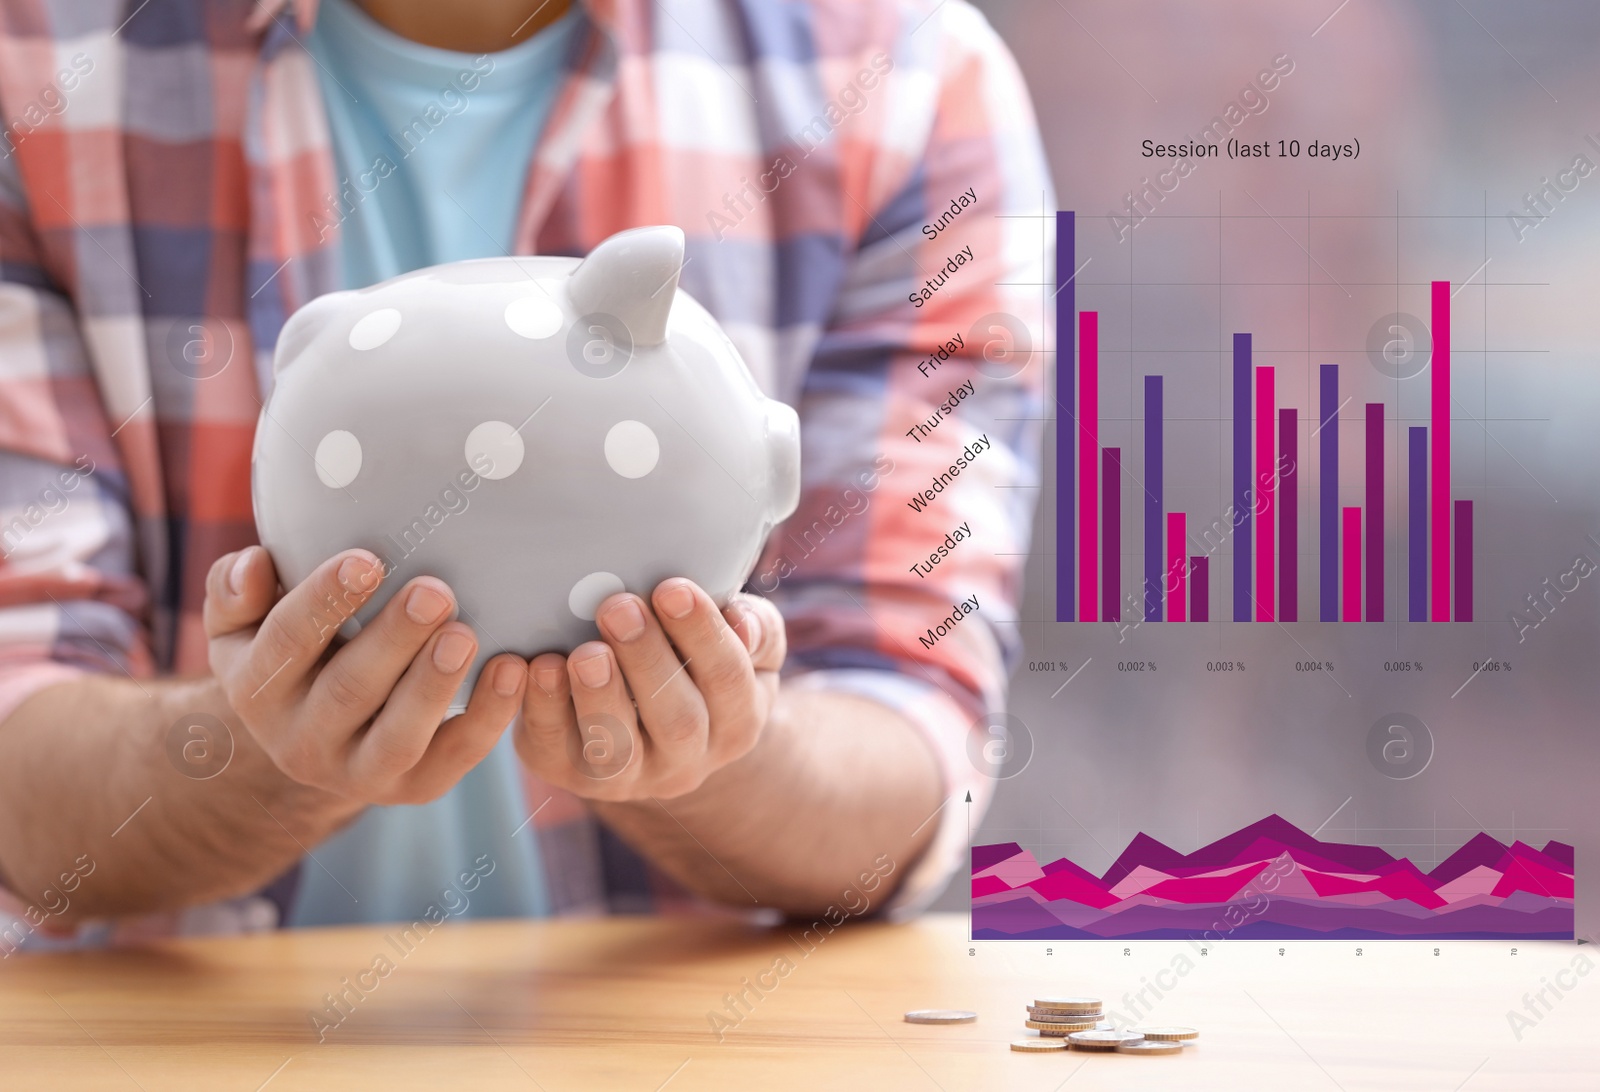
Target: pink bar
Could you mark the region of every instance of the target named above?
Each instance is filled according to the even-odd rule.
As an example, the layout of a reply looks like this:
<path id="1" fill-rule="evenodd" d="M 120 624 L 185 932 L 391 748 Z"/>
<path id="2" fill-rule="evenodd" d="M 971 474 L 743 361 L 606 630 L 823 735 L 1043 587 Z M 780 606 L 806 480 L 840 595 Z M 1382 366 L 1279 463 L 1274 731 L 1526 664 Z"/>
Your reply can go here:
<path id="1" fill-rule="evenodd" d="M 1256 592 L 1256 621 L 1272 621 L 1275 617 L 1275 530 L 1274 497 L 1278 472 L 1275 453 L 1276 410 L 1275 405 L 1275 368 L 1259 366 L 1256 370 L 1256 418 L 1255 487 L 1259 498 L 1254 510 L 1257 514 L 1253 522 L 1256 529 L 1257 541 Z"/>
<path id="2" fill-rule="evenodd" d="M 1079 600 L 1081 621 L 1097 621 L 1099 610 L 1099 567 L 1098 562 L 1099 514 L 1098 369 L 1098 312 L 1084 311 L 1079 314 L 1079 361 L 1080 381 L 1078 425 L 1079 429 Z"/>
<path id="3" fill-rule="evenodd" d="M 1361 578 L 1362 558 L 1361 541 L 1362 511 L 1360 507 L 1343 507 L 1342 538 L 1343 583 L 1342 592 L 1342 621 L 1356 622 L 1361 620 Z"/>
<path id="4" fill-rule="evenodd" d="M 1181 512 L 1168 513 L 1167 522 L 1166 578 L 1168 620 L 1175 622 L 1187 621 L 1186 515 Z"/>
<path id="5" fill-rule="evenodd" d="M 1431 480 L 1430 574 L 1432 593 L 1432 621 L 1448 621 L 1450 617 L 1450 523 L 1451 503 L 1450 488 L 1450 281 L 1433 281 L 1431 288 L 1432 323 L 1431 396 Z"/>

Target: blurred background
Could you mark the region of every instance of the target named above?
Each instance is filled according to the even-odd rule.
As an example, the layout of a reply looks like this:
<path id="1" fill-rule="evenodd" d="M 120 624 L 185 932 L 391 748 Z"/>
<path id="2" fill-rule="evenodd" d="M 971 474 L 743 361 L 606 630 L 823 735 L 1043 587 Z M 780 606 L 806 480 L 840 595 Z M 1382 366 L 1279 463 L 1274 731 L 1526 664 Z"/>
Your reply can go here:
<path id="1" fill-rule="evenodd" d="M 1057 189 L 1054 207 L 1078 210 L 1079 308 L 1102 311 L 1102 442 L 1140 449 L 1143 374 L 1167 375 L 1167 488 L 1210 521 L 1227 509 L 1231 332 L 1252 330 L 1259 364 L 1277 364 L 1281 404 L 1315 407 L 1317 364 L 1340 362 L 1343 395 L 1390 405 L 1388 617 L 1404 617 L 1404 480 L 1396 425 L 1427 423 L 1428 371 L 1400 380 L 1373 364 L 1367 346 L 1373 324 L 1392 311 L 1428 318 L 1428 280 L 1452 281 L 1455 495 L 1474 497 L 1477 545 L 1474 623 L 1116 625 L 1054 622 L 1054 475 L 1045 474 L 1019 627 L 1027 648 L 1012 686 L 1010 759 L 974 842 L 1017 841 L 1043 861 L 1064 856 L 1099 874 L 1140 830 L 1186 853 L 1273 812 L 1327 840 L 1378 844 L 1428 870 L 1479 831 L 1540 846 L 1551 837 L 1577 846 L 1579 934 L 1597 932 L 1600 757 L 1600 577 L 1549 603 L 1543 620 L 1528 607 L 1583 556 L 1600 563 L 1600 374 L 1596 374 L 1600 276 L 1600 5 L 1588 0 L 1375 0 L 1190 4 L 1148 0 L 978 0 L 1014 52 L 1033 95 Z M 1357 159 L 1204 160 L 1134 228 L 1126 228 L 1127 197 L 1172 162 L 1142 157 L 1141 142 L 1176 143 L 1196 135 L 1233 104 L 1242 141 L 1361 142 Z M 1399 712 L 1420 718 L 1433 740 L 1423 772 L 1405 779 L 1367 758 L 1372 725 Z M 1343 504 L 1360 504 L 1360 432 L 1341 432 Z M 1141 514 L 1137 498 L 1124 499 L 1123 574 L 1140 572 Z M 1301 465 L 1302 552 L 1316 548 L 1316 466 Z M 1228 546 L 1213 559 L 1212 617 L 1229 617 Z M 1302 556 L 1302 617 L 1316 612 L 1314 554 Z M 969 883 L 959 872 L 937 906 L 965 910 Z M 1029 663 L 1085 665 L 1081 673 L 1029 671 Z M 1243 662 L 1244 674 L 1207 672 L 1207 661 Z M 1156 673 L 1117 671 L 1126 660 L 1157 664 Z M 1308 659 L 1335 664 L 1332 673 L 1295 670 Z M 1399 660 L 1422 663 L 1421 673 L 1384 671 Z M 1544 211 L 1528 211 L 1528 195 L 1543 189 Z M 1051 245 L 1052 222 L 1040 219 L 1041 246 Z M 1473 673 L 1489 658 L 1511 669 Z"/>

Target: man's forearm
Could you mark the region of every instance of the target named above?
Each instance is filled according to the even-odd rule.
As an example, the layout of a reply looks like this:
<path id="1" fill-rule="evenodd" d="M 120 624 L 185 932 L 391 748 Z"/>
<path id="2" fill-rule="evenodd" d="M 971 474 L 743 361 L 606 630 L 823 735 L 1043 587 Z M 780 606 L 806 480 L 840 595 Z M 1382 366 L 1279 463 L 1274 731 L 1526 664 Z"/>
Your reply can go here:
<path id="1" fill-rule="evenodd" d="M 0 875 L 19 899 L 48 913 L 49 924 L 68 925 L 85 919 L 174 908 L 250 892 L 283 872 L 306 851 L 358 814 L 360 805 L 285 778 L 237 720 L 215 681 L 144 681 L 89 677 L 49 687 L 33 695 L 0 725 Z M 230 728 L 232 755 L 222 772 L 204 780 L 192 775 L 212 772 L 169 758 L 169 735 L 175 724 L 200 714 L 218 718 Z"/>
<path id="2" fill-rule="evenodd" d="M 885 857 L 899 880 L 931 841 L 938 820 L 928 821 L 941 804 L 941 780 L 934 756 L 912 723 L 878 703 L 846 694 L 783 690 L 760 742 L 748 755 L 712 774 L 699 789 L 672 800 L 597 804 L 597 814 L 637 849 L 696 892 L 729 904 L 774 907 L 793 913 L 814 911 L 836 903 L 863 873 L 882 872 Z"/>

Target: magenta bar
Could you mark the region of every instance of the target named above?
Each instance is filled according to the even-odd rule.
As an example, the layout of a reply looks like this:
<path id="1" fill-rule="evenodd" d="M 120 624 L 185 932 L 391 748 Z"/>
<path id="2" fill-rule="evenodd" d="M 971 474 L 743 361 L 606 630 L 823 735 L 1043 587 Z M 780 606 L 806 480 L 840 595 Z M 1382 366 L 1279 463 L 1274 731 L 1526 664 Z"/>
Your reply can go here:
<path id="1" fill-rule="evenodd" d="M 1190 620 L 1197 622 L 1209 622 L 1209 601 L 1208 558 L 1204 556 L 1191 556 L 1190 561 L 1190 593 L 1191 603 Z"/>
<path id="2" fill-rule="evenodd" d="M 1384 404 L 1368 402 L 1365 407 L 1365 475 L 1366 619 L 1370 621 L 1384 621 L 1385 569 L 1384 546 L 1385 541 L 1384 462 Z"/>
<path id="3" fill-rule="evenodd" d="M 1256 603 L 1255 617 L 1257 621 L 1271 621 L 1275 619 L 1274 557 L 1275 553 L 1274 495 L 1278 471 L 1276 464 L 1274 439 L 1275 419 L 1275 368 L 1269 366 L 1256 368 L 1256 396 L 1255 419 L 1256 423 L 1255 480 L 1253 484 L 1259 499 L 1254 507 L 1258 529 L 1257 541 L 1255 593 Z"/>
<path id="4" fill-rule="evenodd" d="M 1121 587 L 1121 529 L 1120 448 L 1108 447 L 1102 451 L 1103 458 L 1102 483 L 1104 494 L 1104 512 L 1102 540 L 1102 551 L 1104 570 L 1102 606 L 1102 618 L 1108 621 L 1121 621 L 1120 591 Z"/>
<path id="5" fill-rule="evenodd" d="M 1279 411 L 1279 451 L 1281 486 L 1279 498 L 1279 530 L 1280 548 L 1279 571 L 1279 614 L 1282 621 L 1298 621 L 1298 478 L 1297 409 L 1284 408 Z"/>
<path id="6" fill-rule="evenodd" d="M 1099 512 L 1098 361 L 1098 312 L 1084 311 L 1079 314 L 1080 389 L 1079 394 L 1079 600 L 1081 621 L 1097 621 L 1099 612 L 1098 517 Z"/>
<path id="7" fill-rule="evenodd" d="M 1431 479 L 1430 576 L 1432 587 L 1432 621 L 1449 621 L 1450 565 L 1450 384 L 1451 370 L 1450 347 L 1450 281 L 1433 281 L 1431 287 L 1432 352 L 1431 365 Z"/>
<path id="8" fill-rule="evenodd" d="M 1186 546 L 1186 518 L 1183 512 L 1172 512 L 1167 515 L 1167 577 L 1168 619 L 1177 622 L 1187 621 L 1186 570 L 1185 566 Z"/>
<path id="9" fill-rule="evenodd" d="M 1457 621 L 1470 622 L 1474 620 L 1473 613 L 1473 502 L 1469 500 L 1455 501 L 1456 566 L 1455 581 L 1455 617 Z"/>
<path id="10" fill-rule="evenodd" d="M 1346 622 L 1361 621 L 1361 509 L 1357 507 L 1344 507 L 1342 523 L 1342 551 L 1343 573 L 1342 601 L 1343 607 L 1342 620 Z"/>

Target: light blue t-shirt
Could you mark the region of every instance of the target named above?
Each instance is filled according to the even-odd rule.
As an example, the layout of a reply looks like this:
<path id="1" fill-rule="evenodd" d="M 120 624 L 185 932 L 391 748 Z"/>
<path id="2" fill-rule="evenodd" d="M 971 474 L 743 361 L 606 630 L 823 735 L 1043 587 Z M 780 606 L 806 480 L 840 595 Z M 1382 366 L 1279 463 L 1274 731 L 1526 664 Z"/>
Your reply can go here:
<path id="1" fill-rule="evenodd" d="M 346 287 L 362 287 L 430 264 L 508 254 L 532 153 L 561 85 L 564 58 L 584 24 L 579 6 L 529 39 L 502 51 L 477 56 L 425 46 L 393 34 L 349 0 L 324 0 L 307 46 L 317 63 L 343 195 L 338 204 Z"/>
<path id="2" fill-rule="evenodd" d="M 348 0 L 324 0 L 307 46 L 317 63 L 341 185 L 350 180 L 337 207 L 345 285 L 355 289 L 431 264 L 508 253 L 531 156 L 560 86 L 565 54 L 583 24 L 579 8 L 510 50 L 476 56 L 423 46 L 387 31 Z M 509 734 L 445 796 L 425 806 L 370 807 L 357 822 L 319 847 L 302 863 L 300 884 L 287 921 L 295 926 L 473 917 L 542 916 L 550 911 L 537 844 L 520 784 L 518 761 Z"/>

